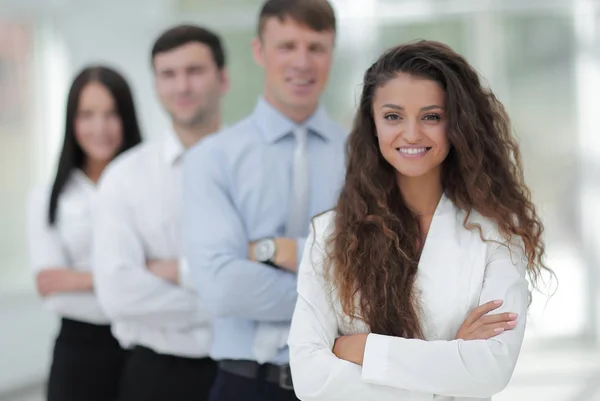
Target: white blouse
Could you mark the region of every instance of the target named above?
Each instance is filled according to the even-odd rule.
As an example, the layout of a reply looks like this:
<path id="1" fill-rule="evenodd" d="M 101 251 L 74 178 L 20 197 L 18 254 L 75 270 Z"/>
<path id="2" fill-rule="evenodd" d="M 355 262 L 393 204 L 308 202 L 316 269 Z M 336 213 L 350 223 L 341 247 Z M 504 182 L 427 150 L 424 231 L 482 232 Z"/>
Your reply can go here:
<path id="1" fill-rule="evenodd" d="M 65 268 L 87 272 L 91 271 L 92 207 L 93 200 L 96 195 L 96 186 L 81 170 L 77 169 L 72 172 L 58 199 L 56 225 L 50 226 L 48 222 L 48 212 L 51 186 L 34 188 L 29 198 L 27 222 L 27 238 L 30 263 L 35 276 L 43 269 L 56 268 Z M 108 324 L 109 320 L 100 307 L 93 292 L 83 292 L 57 293 L 43 298 L 44 306 L 61 316 L 93 324 Z"/>
<path id="2" fill-rule="evenodd" d="M 411 339 L 372 334 L 368 335 L 362 366 L 339 359 L 332 352 L 335 339 L 342 335 L 368 333 L 369 329 L 363 321 L 352 321 L 343 313 L 336 291 L 324 281 L 323 270 L 324 244 L 332 229 L 335 213 L 329 212 L 316 218 L 304 251 L 298 278 L 298 300 L 292 323 L 289 340 L 291 369 L 296 393 L 301 400 L 330 401 L 398 401 L 431 400 L 458 401 L 489 400 L 491 396 L 503 390 L 510 380 L 518 358 L 524 335 L 529 294 L 524 255 L 520 241 L 505 242 L 494 224 L 474 212 L 469 221 L 481 225 L 484 238 L 500 242 L 483 242 L 478 230 L 466 230 L 463 225 L 465 214 L 444 195 L 435 212 L 418 267 L 416 284 L 423 309 L 421 320 L 425 340 Z M 488 340 L 455 340 L 456 333 L 470 312 L 479 305 L 495 299 L 504 300 L 503 306 L 490 313 L 513 312 L 519 314 L 517 327 Z"/>

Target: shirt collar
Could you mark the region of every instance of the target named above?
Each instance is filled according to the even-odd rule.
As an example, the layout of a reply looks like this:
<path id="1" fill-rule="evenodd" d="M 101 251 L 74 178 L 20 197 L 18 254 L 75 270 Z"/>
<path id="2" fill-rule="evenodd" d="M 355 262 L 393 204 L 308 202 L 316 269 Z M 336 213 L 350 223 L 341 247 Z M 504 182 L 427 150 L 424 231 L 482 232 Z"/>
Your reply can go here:
<path id="1" fill-rule="evenodd" d="M 164 149 L 164 153 L 165 161 L 169 166 L 173 166 L 179 161 L 180 161 L 186 150 L 185 146 L 181 142 L 173 130 L 169 130 L 169 131 L 165 140 Z"/>
<path id="2" fill-rule="evenodd" d="M 83 186 L 86 187 L 95 187 L 96 185 L 84 172 L 83 170 L 79 168 L 74 168 L 76 169 L 72 170 L 71 177 L 77 185 Z"/>
<path id="3" fill-rule="evenodd" d="M 258 101 L 253 113 L 255 119 L 262 134 L 268 142 L 273 143 L 287 135 L 292 133 L 295 128 L 302 126 L 308 128 L 311 132 L 315 133 L 325 140 L 329 140 L 333 131 L 330 120 L 321 104 L 320 103 L 315 112 L 302 124 L 298 124 L 284 115 L 269 103 L 261 96 Z"/>

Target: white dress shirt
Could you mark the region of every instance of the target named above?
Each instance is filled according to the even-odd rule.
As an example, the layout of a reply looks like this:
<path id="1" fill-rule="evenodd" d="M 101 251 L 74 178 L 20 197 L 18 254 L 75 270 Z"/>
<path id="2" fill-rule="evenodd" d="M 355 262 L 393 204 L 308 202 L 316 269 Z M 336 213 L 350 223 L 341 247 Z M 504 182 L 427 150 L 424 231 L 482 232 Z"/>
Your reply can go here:
<path id="1" fill-rule="evenodd" d="M 91 271 L 91 241 L 92 235 L 91 218 L 91 209 L 97 186 L 80 170 L 76 168 L 71 174 L 58 199 L 55 225 L 51 226 L 48 221 L 48 215 L 51 186 L 37 187 L 31 192 L 28 203 L 27 230 L 29 257 L 33 272 L 36 276 L 42 270 L 52 268 L 66 268 L 86 272 Z M 109 319 L 101 309 L 93 292 L 81 292 L 57 293 L 43 298 L 44 306 L 63 317 L 94 324 L 109 324 Z"/>
<path id="2" fill-rule="evenodd" d="M 421 321 L 425 340 L 368 334 L 363 365 L 357 365 L 337 358 L 332 351 L 335 339 L 341 335 L 370 333 L 364 321 L 352 320 L 343 313 L 336 292 L 323 277 L 324 244 L 333 227 L 334 211 L 316 218 L 299 267 L 298 290 L 299 295 L 289 339 L 291 367 L 296 394 L 301 400 L 354 401 L 375 400 L 379 401 L 448 400 L 459 401 L 488 400 L 508 384 L 516 364 L 524 335 L 528 302 L 528 283 L 525 277 L 526 265 L 520 241 L 504 241 L 494 224 L 477 213 L 472 214 L 470 221 L 481 225 L 484 238 L 504 243 L 482 241 L 478 230 L 470 231 L 463 227 L 464 214 L 444 195 L 437 207 L 419 263 L 416 284 L 423 310 Z M 504 300 L 503 306 L 491 313 L 514 312 L 519 314 L 517 327 L 488 340 L 455 340 L 456 333 L 470 312 L 479 305 L 495 299 Z"/>
<path id="3" fill-rule="evenodd" d="M 174 133 L 170 132 L 166 139 L 142 144 L 123 154 L 108 166 L 99 183 L 97 202 L 94 212 L 94 266 L 97 293 L 101 304 L 113 322 L 113 333 L 124 348 L 141 345 L 160 353 L 185 357 L 204 357 L 208 355 L 212 332 L 208 314 L 199 306 L 187 265 L 182 257 L 181 222 L 181 196 L 182 159 L 186 150 Z M 147 261 L 153 259 L 165 260 L 174 259 L 179 260 L 180 285 L 176 285 L 150 272 L 147 267 Z"/>

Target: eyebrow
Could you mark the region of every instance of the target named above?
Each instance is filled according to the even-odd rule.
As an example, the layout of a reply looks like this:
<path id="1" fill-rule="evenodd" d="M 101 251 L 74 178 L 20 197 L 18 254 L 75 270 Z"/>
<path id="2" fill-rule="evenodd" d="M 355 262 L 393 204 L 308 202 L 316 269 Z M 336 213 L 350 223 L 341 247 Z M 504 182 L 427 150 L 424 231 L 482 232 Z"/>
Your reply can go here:
<path id="1" fill-rule="evenodd" d="M 385 104 L 380 108 L 389 108 L 397 110 L 403 110 L 405 109 L 401 106 L 393 104 Z M 421 111 L 427 111 L 435 109 L 440 109 L 444 110 L 445 109 L 441 106 L 437 105 L 431 105 L 429 106 L 428 106 L 421 108 Z"/>

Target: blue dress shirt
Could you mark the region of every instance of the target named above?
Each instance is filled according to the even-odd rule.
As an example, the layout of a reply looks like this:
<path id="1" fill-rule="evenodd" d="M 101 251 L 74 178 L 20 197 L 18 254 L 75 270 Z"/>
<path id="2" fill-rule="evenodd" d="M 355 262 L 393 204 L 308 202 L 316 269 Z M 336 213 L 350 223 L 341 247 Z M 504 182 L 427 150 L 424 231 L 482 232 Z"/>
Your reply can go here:
<path id="1" fill-rule="evenodd" d="M 185 157 L 183 184 L 183 223 L 184 249 L 201 301 L 214 317 L 214 338 L 210 356 L 217 360 L 228 359 L 255 360 L 253 348 L 258 322 L 290 323 L 297 298 L 295 274 L 249 260 L 248 249 L 249 242 L 268 237 L 284 237 L 291 193 L 293 152 L 295 144 L 292 132 L 297 125 L 271 106 L 264 98 L 260 98 L 253 113 L 235 125 L 205 139 L 191 149 Z M 308 154 L 310 166 L 309 213 L 313 216 L 335 207 L 345 174 L 345 146 L 347 134 L 344 129 L 329 118 L 320 106 L 304 124 L 308 129 Z M 287 348 L 282 348 L 272 363 L 283 364 L 289 360 Z M 300 259 L 306 238 L 297 238 L 298 254 Z M 311 223 L 307 218 L 305 236 Z"/>

